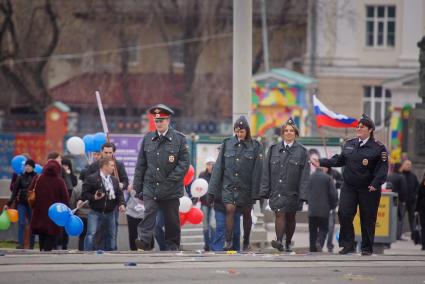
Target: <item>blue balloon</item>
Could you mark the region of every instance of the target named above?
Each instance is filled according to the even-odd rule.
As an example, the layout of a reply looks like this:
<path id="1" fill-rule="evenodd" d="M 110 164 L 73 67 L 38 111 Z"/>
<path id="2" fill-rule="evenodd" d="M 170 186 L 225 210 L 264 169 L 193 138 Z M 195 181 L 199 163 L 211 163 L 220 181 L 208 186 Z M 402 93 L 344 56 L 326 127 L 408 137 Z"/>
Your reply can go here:
<path id="1" fill-rule="evenodd" d="M 50 218 L 56 225 L 61 226 L 65 226 L 65 225 L 69 220 L 72 214 L 72 213 L 69 207 L 62 203 L 55 203 L 50 206 L 48 211 L 48 215 Z"/>
<path id="2" fill-rule="evenodd" d="M 78 236 L 82 233 L 84 226 L 83 221 L 78 216 L 72 215 L 69 219 L 65 226 L 65 230 L 68 235 L 71 236 Z"/>
<path id="3" fill-rule="evenodd" d="M 90 134 L 83 136 L 84 145 L 85 143 L 85 148 L 86 152 L 93 152 L 94 150 L 94 135 Z"/>
<path id="4" fill-rule="evenodd" d="M 106 143 L 106 134 L 102 132 L 99 132 L 94 135 L 94 142 L 93 140 L 94 147 L 94 151 L 99 152 L 101 151 L 101 148 L 104 143 Z"/>
<path id="5" fill-rule="evenodd" d="M 25 156 L 21 155 L 16 155 L 11 161 L 11 165 L 15 173 L 20 174 L 24 172 L 24 166 L 27 159 Z"/>
<path id="6" fill-rule="evenodd" d="M 43 169 L 43 167 L 41 165 L 37 164 L 36 163 L 34 170 L 37 174 L 41 174 Z"/>

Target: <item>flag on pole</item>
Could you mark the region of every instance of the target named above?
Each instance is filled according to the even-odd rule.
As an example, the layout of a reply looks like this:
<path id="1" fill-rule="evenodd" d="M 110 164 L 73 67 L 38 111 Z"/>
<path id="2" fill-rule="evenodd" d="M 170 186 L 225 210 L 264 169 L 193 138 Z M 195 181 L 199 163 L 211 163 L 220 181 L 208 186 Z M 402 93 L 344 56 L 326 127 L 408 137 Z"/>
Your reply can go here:
<path id="1" fill-rule="evenodd" d="M 314 111 L 316 118 L 317 127 L 327 126 L 337 128 L 347 128 L 356 127 L 358 123 L 357 119 L 341 114 L 336 113 L 330 110 L 321 102 L 317 99 L 316 95 L 313 95 L 313 99 Z"/>

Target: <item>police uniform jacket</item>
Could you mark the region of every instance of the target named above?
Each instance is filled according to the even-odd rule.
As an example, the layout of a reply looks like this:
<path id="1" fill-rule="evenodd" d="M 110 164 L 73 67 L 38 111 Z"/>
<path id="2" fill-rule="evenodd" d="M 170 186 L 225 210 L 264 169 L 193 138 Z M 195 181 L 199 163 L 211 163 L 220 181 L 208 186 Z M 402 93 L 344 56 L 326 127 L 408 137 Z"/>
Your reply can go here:
<path id="1" fill-rule="evenodd" d="M 189 154 L 185 136 L 181 133 L 172 129 L 170 127 L 164 137 L 160 137 L 157 131 L 148 133 L 144 138 L 139 153 L 134 176 L 133 187 L 141 198 L 149 197 L 155 200 L 163 200 L 174 199 L 182 197 L 184 188 L 183 183 L 183 179 L 189 167 Z"/>
<path id="2" fill-rule="evenodd" d="M 263 147 L 258 141 L 251 139 L 240 141 L 234 136 L 225 139 L 222 144 L 218 158 L 214 167 L 209 185 L 209 194 L 219 195 L 219 191 L 221 191 L 222 201 L 226 204 L 234 204 L 238 206 L 251 206 L 254 200 L 259 199 L 259 187 L 261 175 L 263 156 Z"/>
<path id="3" fill-rule="evenodd" d="M 307 188 L 310 171 L 310 167 L 308 151 L 305 147 L 298 142 L 294 141 L 293 145 L 287 150 L 286 150 L 282 141 L 271 145 L 264 163 L 260 191 L 260 196 L 264 198 L 269 198 L 269 204 L 272 210 L 284 212 L 297 212 L 300 200 L 307 200 Z"/>
<path id="4" fill-rule="evenodd" d="M 382 184 L 386 181 L 388 169 L 388 155 L 385 147 L 382 143 L 371 138 L 363 146 L 359 147 L 359 141 L 358 137 L 353 139 L 347 140 L 343 147 L 341 154 L 334 155 L 331 159 L 320 159 L 320 165 L 327 167 L 340 167 L 344 166 L 343 173 L 344 184 L 350 187 L 361 189 L 368 190 L 368 186 L 372 185 L 376 189 L 380 190 Z"/>

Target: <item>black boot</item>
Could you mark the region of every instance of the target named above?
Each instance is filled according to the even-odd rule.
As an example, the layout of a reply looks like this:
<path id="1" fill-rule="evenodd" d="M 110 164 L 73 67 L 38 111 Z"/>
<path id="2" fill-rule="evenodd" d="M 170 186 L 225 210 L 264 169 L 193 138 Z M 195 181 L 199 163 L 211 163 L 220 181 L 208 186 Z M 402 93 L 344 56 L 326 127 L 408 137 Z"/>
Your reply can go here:
<path id="1" fill-rule="evenodd" d="M 225 240 L 225 244 L 224 245 L 223 250 L 226 251 L 234 250 L 233 245 L 233 232 L 226 232 Z"/>
<path id="2" fill-rule="evenodd" d="M 243 251 L 250 251 L 251 249 L 249 236 L 245 237 L 247 236 L 244 236 L 243 245 Z"/>

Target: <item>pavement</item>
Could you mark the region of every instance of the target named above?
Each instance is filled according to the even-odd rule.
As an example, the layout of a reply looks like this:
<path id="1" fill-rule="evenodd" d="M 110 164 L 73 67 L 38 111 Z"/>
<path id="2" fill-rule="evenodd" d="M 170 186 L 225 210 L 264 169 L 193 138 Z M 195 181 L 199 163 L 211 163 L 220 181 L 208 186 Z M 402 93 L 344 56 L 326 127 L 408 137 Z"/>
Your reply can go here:
<path id="1" fill-rule="evenodd" d="M 207 253 L 200 251 L 155 253 L 157 252 L 93 252 L 61 251 L 42 253 L 35 251 L 8 250 L 0 252 L 0 283 L 67 283 L 225 283 L 277 283 L 281 284 L 298 283 L 352 283 L 356 282 L 391 283 L 425 283 L 425 254 L 403 255 L 385 255 L 361 256 L 356 254 L 340 256 L 336 254 L 314 253 L 310 254 L 302 253 L 251 252 L 247 253 Z"/>
<path id="2" fill-rule="evenodd" d="M 392 283 L 425 283 L 425 252 L 420 250 L 420 246 L 415 246 L 411 240 L 394 242 L 383 254 L 375 254 L 371 256 L 362 256 L 358 254 L 342 255 L 326 253 L 308 253 L 308 233 L 304 225 L 299 225 L 294 236 L 294 253 L 280 253 L 270 247 L 256 248 L 247 253 L 227 252 L 205 252 L 201 250 L 195 250 L 175 252 L 131 252 L 127 251 L 105 252 L 101 251 L 91 252 L 81 252 L 74 250 L 64 251 L 42 252 L 35 250 L 0 249 L 0 284 L 29 283 L 57 284 L 62 283 L 169 283 L 268 283 L 286 284 L 295 283 Z M 268 233 L 267 238 L 274 239 L 274 233 Z M 402 236 L 407 240 L 408 234 Z"/>

